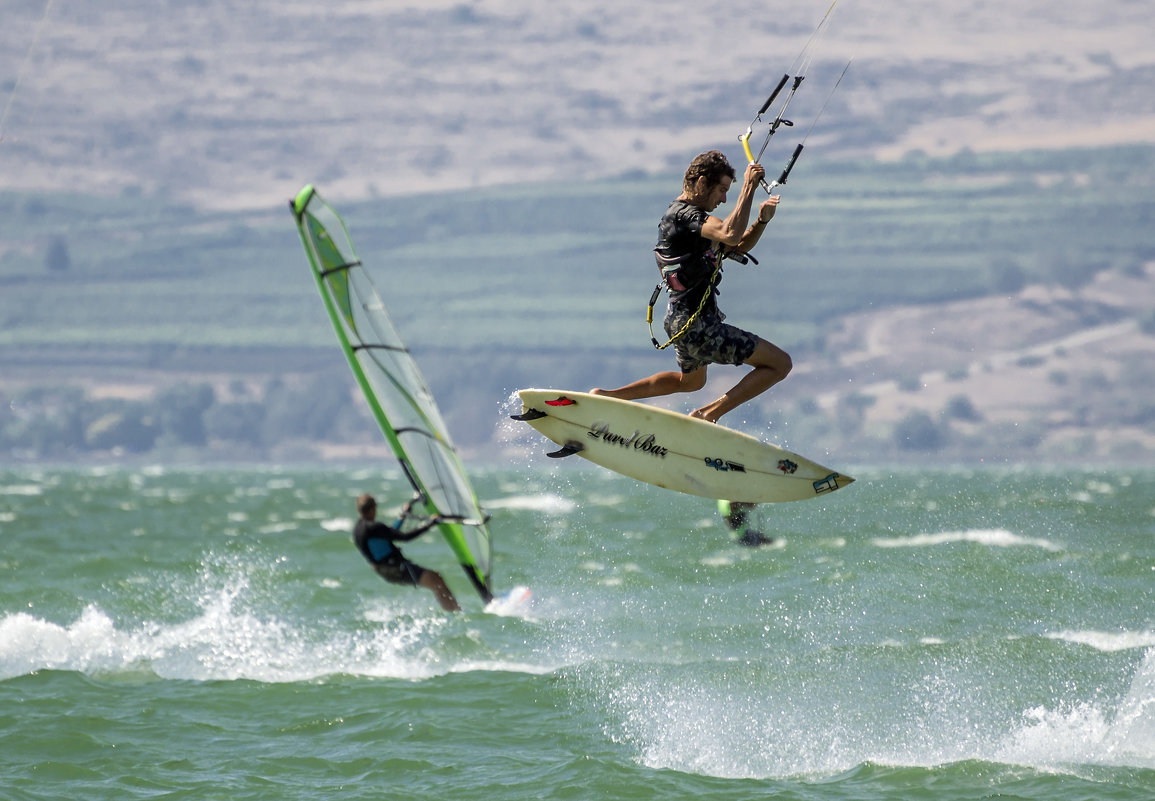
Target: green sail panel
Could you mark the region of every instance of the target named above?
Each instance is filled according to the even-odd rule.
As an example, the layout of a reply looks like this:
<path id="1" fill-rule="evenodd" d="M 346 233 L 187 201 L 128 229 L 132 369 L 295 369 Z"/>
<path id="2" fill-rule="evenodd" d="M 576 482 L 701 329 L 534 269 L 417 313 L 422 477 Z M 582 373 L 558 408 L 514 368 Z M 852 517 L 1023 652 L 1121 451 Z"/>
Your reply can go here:
<path id="1" fill-rule="evenodd" d="M 432 395 L 416 363 L 402 341 L 374 285 L 356 253 L 349 232 L 337 212 L 323 200 L 312 186 L 305 186 L 290 204 L 319 290 L 345 356 L 377 422 L 415 489 L 423 496 L 427 514 L 451 518 L 438 527 L 484 603 L 491 600 L 491 542 L 486 519 Z"/>

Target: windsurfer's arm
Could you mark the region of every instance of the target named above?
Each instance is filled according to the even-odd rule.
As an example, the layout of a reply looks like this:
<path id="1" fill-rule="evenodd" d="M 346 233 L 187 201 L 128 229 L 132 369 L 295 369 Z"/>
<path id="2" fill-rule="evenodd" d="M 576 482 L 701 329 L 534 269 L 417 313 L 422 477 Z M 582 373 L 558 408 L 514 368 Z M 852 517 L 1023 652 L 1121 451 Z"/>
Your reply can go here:
<path id="1" fill-rule="evenodd" d="M 440 515 L 435 515 L 428 520 L 428 521 L 413 532 L 414 537 L 426 532 L 435 526 L 441 523 L 443 519 Z"/>
<path id="2" fill-rule="evenodd" d="M 412 530 L 403 533 L 400 528 L 405 518 L 398 520 L 396 526 L 392 529 L 397 533 L 391 538 L 395 541 L 400 542 L 407 542 L 414 539 L 428 531 L 436 525 L 443 521 L 440 515 L 436 515 L 429 519 L 422 525 Z"/>

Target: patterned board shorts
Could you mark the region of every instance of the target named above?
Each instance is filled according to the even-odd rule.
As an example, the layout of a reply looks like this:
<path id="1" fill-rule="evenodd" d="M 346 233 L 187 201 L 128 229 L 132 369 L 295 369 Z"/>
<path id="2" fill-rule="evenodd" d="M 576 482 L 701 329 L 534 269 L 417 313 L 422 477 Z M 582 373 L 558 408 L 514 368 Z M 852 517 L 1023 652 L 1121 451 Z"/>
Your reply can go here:
<path id="1" fill-rule="evenodd" d="M 743 364 L 753 353 L 757 346 L 758 336 L 724 322 L 725 315 L 717 312 L 708 315 L 704 315 L 695 320 L 688 330 L 674 341 L 673 346 L 678 364 L 683 373 L 690 373 L 711 363 L 734 365 Z M 665 319 L 664 326 L 668 336 L 673 337 L 680 331 L 692 313 L 678 310 L 670 310 Z"/>

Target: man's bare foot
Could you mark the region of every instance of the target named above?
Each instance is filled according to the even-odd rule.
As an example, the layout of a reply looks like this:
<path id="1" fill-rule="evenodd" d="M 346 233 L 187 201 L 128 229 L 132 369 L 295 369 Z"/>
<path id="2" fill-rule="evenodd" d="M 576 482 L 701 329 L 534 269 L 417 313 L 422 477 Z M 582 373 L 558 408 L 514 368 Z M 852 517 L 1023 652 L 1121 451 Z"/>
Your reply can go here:
<path id="1" fill-rule="evenodd" d="M 694 418 L 703 420 L 707 422 L 717 424 L 717 418 L 710 417 L 702 408 L 689 412 L 689 416 Z"/>

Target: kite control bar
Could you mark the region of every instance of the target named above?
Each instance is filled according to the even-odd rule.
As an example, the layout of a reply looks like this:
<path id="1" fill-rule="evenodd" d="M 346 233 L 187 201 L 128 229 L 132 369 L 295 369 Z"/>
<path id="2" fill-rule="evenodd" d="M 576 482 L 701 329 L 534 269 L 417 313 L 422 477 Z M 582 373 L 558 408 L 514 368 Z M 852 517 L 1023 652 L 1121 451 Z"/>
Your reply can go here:
<path id="1" fill-rule="evenodd" d="M 762 105 L 745 132 L 739 138 L 748 162 L 752 164 L 759 163 L 772 137 L 780 126 L 792 127 L 793 123 L 784 116 L 791 101 L 803 82 L 806 70 L 811 60 L 811 50 L 815 41 L 826 28 L 837 3 L 833 0 L 826 13 L 799 54 L 790 72 L 784 74 L 767 99 Z M 794 76 L 789 90 L 776 116 L 770 124 L 765 138 L 756 156 L 753 152 L 750 142 L 754 127 L 790 82 L 792 72 Z M 801 142 L 797 145 L 785 167 L 777 179 L 768 184 L 763 178 L 761 184 L 768 194 L 772 194 L 774 188 L 785 183 L 803 149 L 807 137 L 829 102 L 829 95 Z M 841 81 L 849 66 L 849 61 L 831 91 L 831 95 Z"/>
<path id="2" fill-rule="evenodd" d="M 753 133 L 753 127 L 775 100 L 790 79 L 789 73 L 783 75 L 777 86 L 762 106 L 744 134 L 740 138 L 748 163 L 757 163 L 761 158 L 774 134 L 781 125 L 789 127 L 793 126 L 793 122 L 784 117 L 787 107 L 803 81 L 805 76 L 800 74 L 795 76 L 792 86 L 778 114 L 771 124 L 757 156 L 753 154 L 750 144 L 750 139 Z M 766 192 L 771 193 L 772 187 L 762 179 L 761 183 Z"/>
<path id="3" fill-rule="evenodd" d="M 772 194 L 773 188 L 786 183 L 789 175 L 804 148 L 806 139 L 808 138 L 849 68 L 852 61 L 848 61 L 831 90 L 823 105 L 815 116 L 806 134 L 796 146 L 785 167 L 777 179 L 769 184 L 763 179 L 761 184 L 768 194 Z M 792 126 L 792 122 L 782 118 L 782 114 L 800 83 L 803 76 L 795 77 L 794 85 L 784 104 L 778 117 L 771 126 L 757 158 L 753 154 L 749 142 L 752 132 L 753 122 L 743 135 L 739 137 L 749 163 L 758 163 L 776 129 L 781 124 Z M 784 85 L 787 75 L 763 107 L 764 111 Z"/>

